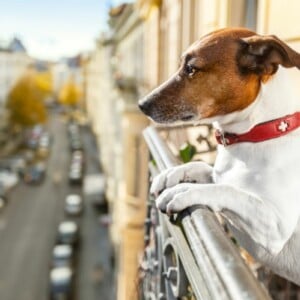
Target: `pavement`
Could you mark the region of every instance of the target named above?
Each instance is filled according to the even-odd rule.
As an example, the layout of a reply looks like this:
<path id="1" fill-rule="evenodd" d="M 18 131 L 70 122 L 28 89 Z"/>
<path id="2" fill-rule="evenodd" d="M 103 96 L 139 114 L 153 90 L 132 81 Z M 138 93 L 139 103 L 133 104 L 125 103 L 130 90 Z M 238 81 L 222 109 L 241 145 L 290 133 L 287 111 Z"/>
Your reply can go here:
<path id="1" fill-rule="evenodd" d="M 14 138 L 7 141 L 5 143 L 1 148 L 0 151 L 0 158 L 4 158 L 14 153 L 22 143 L 24 139 L 24 137 L 22 133 L 19 134 L 14 136 Z"/>
<path id="2" fill-rule="evenodd" d="M 53 245 L 55 241 L 57 226 L 60 221 L 64 219 L 63 209 L 65 196 L 71 192 L 80 192 L 80 190 L 69 186 L 67 176 L 70 159 L 70 155 L 65 124 L 58 116 L 52 116 L 48 126 L 53 138 L 53 143 L 50 156 L 47 163 L 47 174 L 45 182 L 38 186 L 29 186 L 21 183 L 9 194 L 9 203 L 0 215 L 0 300 L 48 300 L 48 289 L 49 267 Z M 98 219 L 98 215 L 90 204 L 89 199 L 85 199 L 85 210 L 80 222 L 81 232 L 81 243 L 76 274 L 76 300 L 113 299 L 114 290 L 113 285 L 113 271 L 110 263 L 111 251 L 108 233 L 108 228 L 100 225 Z M 92 174 L 100 172 L 97 156 L 97 149 L 90 131 L 85 129 L 83 133 L 84 143 L 87 154 L 87 173 Z"/>

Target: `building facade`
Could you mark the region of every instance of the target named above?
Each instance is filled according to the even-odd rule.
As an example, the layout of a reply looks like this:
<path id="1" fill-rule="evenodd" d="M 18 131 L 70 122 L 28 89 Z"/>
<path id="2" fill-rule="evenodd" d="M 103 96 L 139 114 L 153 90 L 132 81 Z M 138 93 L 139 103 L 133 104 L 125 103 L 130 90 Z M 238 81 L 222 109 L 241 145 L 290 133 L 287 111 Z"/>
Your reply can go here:
<path id="1" fill-rule="evenodd" d="M 142 137 L 142 131 L 149 122 L 138 110 L 137 103 L 143 88 L 143 41 L 144 37 L 142 21 L 133 4 L 125 4 L 111 10 L 110 19 L 111 28 L 110 32 L 102 36 L 97 43 L 97 47 L 91 55 L 86 67 L 86 106 L 89 118 L 99 143 L 101 164 L 106 175 L 106 193 L 112 217 L 111 235 L 115 250 L 117 277 L 117 299 L 137 299 L 138 256 L 143 250 L 143 236 L 148 178 L 147 165 L 148 159 L 146 147 Z"/>
<path id="2" fill-rule="evenodd" d="M 25 48 L 20 40 L 15 38 L 8 43 L 0 42 L 0 104 L 2 108 L 6 101 L 7 96 L 9 92 L 12 87 L 33 61 L 27 53 Z"/>
<path id="3" fill-rule="evenodd" d="M 87 91 L 86 96 L 88 116 L 98 139 L 101 160 L 107 179 L 107 194 L 112 214 L 112 224 L 111 231 L 116 251 L 118 276 L 117 299 L 137 299 L 138 261 L 143 249 L 143 219 L 145 215 L 147 184 L 147 167 L 148 153 L 142 138 L 142 130 L 149 123 L 137 108 L 137 100 L 168 78 L 178 67 L 181 53 L 193 42 L 205 34 L 223 27 L 246 27 L 261 34 L 275 34 L 300 52 L 300 24 L 297 20 L 300 3 L 296 0 L 287 1 L 283 7 L 281 0 L 138 0 L 132 4 L 125 4 L 113 9 L 110 18 L 111 30 L 104 36 L 100 38 L 87 66 Z M 178 129 L 167 134 L 176 149 L 186 140 L 197 140 L 196 129 Z M 300 80 L 299 72 L 295 69 L 295 80 Z M 214 156 L 209 154 L 206 161 L 213 162 Z"/>
<path id="4" fill-rule="evenodd" d="M 56 62 L 52 63 L 51 70 L 53 81 L 53 90 L 55 98 L 57 99 L 59 98 L 59 94 L 61 90 L 68 82 L 72 82 L 79 88 L 81 93 L 84 93 L 85 89 L 85 75 L 84 73 L 85 55 L 82 54 L 71 57 L 62 58 Z M 85 105 L 80 100 L 79 105 Z M 84 95 L 81 96 L 85 99 Z"/>
<path id="5" fill-rule="evenodd" d="M 27 53 L 25 48 L 20 40 L 15 38 L 10 41 L 6 42 L 0 40 L 0 145 L 5 143 L 7 138 L 7 133 L 8 115 L 5 107 L 8 95 L 11 89 L 17 81 L 34 61 Z"/>

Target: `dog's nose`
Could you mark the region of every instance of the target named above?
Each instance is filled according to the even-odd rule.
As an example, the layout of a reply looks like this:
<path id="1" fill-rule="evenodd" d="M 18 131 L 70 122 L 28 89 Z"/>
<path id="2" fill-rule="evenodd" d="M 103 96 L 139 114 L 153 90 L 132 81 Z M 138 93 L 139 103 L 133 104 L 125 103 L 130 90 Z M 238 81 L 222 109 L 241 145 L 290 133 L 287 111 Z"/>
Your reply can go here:
<path id="1" fill-rule="evenodd" d="M 151 105 L 151 102 L 146 100 L 140 100 L 138 104 L 138 105 L 140 109 L 144 114 L 149 115 L 151 108 L 150 109 Z"/>

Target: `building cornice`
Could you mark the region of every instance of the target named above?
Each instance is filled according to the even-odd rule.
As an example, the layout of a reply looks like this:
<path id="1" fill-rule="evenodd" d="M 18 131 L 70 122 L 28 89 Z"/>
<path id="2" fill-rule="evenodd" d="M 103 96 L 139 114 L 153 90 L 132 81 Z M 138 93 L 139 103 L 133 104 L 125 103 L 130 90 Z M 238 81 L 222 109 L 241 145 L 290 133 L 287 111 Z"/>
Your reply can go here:
<path id="1" fill-rule="evenodd" d="M 112 35 L 112 39 L 117 42 L 121 40 L 129 34 L 137 25 L 141 23 L 142 20 L 136 9 L 135 10 L 133 4 L 128 4 L 124 10 L 121 16 L 120 16 L 112 30 L 113 30 Z"/>
<path id="2" fill-rule="evenodd" d="M 158 8 L 161 6 L 162 2 L 162 0 L 137 0 L 136 5 L 136 7 L 141 18 L 146 19 L 147 19 L 150 14 L 151 10 L 154 8 Z"/>

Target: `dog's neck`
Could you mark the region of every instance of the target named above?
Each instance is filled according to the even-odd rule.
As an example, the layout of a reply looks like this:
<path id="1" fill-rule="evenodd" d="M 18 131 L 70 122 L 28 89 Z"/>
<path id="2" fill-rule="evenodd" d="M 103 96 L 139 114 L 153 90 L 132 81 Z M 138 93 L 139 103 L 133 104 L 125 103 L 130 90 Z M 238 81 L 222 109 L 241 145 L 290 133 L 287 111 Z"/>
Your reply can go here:
<path id="1" fill-rule="evenodd" d="M 274 119 L 282 117 L 300 110 L 300 98 L 295 91 L 292 78 L 290 80 L 290 69 L 280 67 L 274 76 L 266 83 L 261 85 L 259 93 L 254 102 L 244 110 L 232 113 L 225 116 L 219 117 L 213 123 L 216 128 L 224 132 L 230 132 L 239 134 L 246 132 L 257 124 Z"/>

